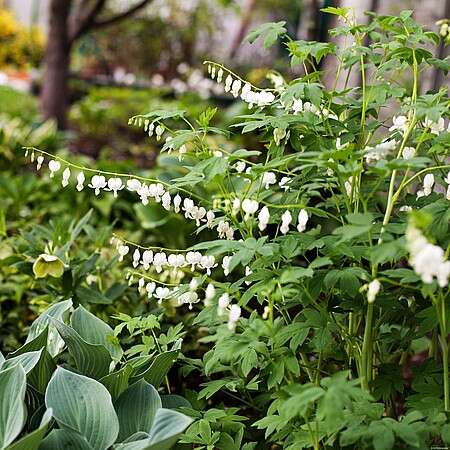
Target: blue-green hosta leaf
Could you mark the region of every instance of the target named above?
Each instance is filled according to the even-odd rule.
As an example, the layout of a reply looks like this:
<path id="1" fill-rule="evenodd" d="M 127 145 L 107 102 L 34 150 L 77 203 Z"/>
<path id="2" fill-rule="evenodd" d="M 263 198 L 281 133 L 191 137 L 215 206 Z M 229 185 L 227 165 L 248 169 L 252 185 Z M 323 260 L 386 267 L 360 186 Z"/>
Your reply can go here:
<path id="1" fill-rule="evenodd" d="M 62 322 L 63 322 L 65 316 L 72 307 L 72 300 L 68 298 L 68 300 L 56 303 L 57 304 L 52 305 L 47 309 L 35 320 L 31 326 L 26 342 L 27 343 L 35 339 L 44 331 L 47 326 L 49 327 L 48 331 L 47 350 L 53 358 L 60 353 L 64 347 L 64 342 L 53 325 L 50 322 L 50 318 L 53 318 Z"/>
<path id="2" fill-rule="evenodd" d="M 128 386 L 130 377 L 134 370 L 132 364 L 127 364 L 119 370 L 111 373 L 103 377 L 99 380 L 109 391 L 112 397 L 114 402 L 120 395 Z"/>
<path id="3" fill-rule="evenodd" d="M 70 430 L 66 429 L 55 429 L 50 432 L 48 436 L 44 439 L 39 447 L 39 450 L 76 450 L 93 450 L 86 439 L 80 434 Z"/>
<path id="4" fill-rule="evenodd" d="M 141 379 L 126 389 L 119 397 L 115 404 L 120 426 L 119 436 L 118 440 L 122 441 L 134 434 L 138 432 L 148 432 L 150 429 L 157 411 L 162 405 L 159 395 L 155 388 L 143 379 Z"/>
<path id="5" fill-rule="evenodd" d="M 15 365 L 20 364 L 24 370 L 27 375 L 36 365 L 38 363 L 41 356 L 42 350 L 38 351 L 24 353 L 15 357 L 6 359 L 1 367 L 0 366 L 1 370 L 5 370 Z"/>
<path id="6" fill-rule="evenodd" d="M 169 409 L 174 409 L 182 407 L 192 408 L 192 406 L 190 402 L 185 398 L 179 395 L 173 394 L 169 394 L 167 395 L 162 395 L 161 397 L 162 407 Z"/>
<path id="7" fill-rule="evenodd" d="M 48 332 L 48 327 L 45 328 L 35 339 L 29 340 L 17 350 L 9 354 L 9 357 L 15 357 L 28 352 L 37 351 L 42 349 L 42 348 L 47 346 Z"/>
<path id="8" fill-rule="evenodd" d="M 165 377 L 176 360 L 181 350 L 181 344 L 182 340 L 180 339 L 173 346 L 172 350 L 164 352 L 156 356 L 150 366 L 134 375 L 134 380 L 143 377 L 145 380 L 156 388 L 159 388 Z"/>
<path id="9" fill-rule="evenodd" d="M 0 449 L 5 449 L 20 433 L 25 423 L 26 417 L 26 409 L 24 401 L 26 386 L 26 375 L 23 368 L 20 364 L 17 364 L 5 370 L 0 370 Z"/>
<path id="10" fill-rule="evenodd" d="M 48 409 L 44 414 L 40 425 L 37 429 L 26 435 L 16 442 L 10 446 L 9 446 L 7 450 L 38 450 L 42 440 L 46 433 L 50 422 L 52 418 L 52 410 Z"/>
<path id="11" fill-rule="evenodd" d="M 102 345 L 88 343 L 74 330 L 70 327 L 56 320 L 52 320 L 52 324 L 56 327 L 59 333 L 64 340 L 68 348 L 68 350 L 74 359 L 78 370 L 88 376 L 95 378 L 101 378 L 108 374 L 111 361 L 111 357 L 106 348 Z"/>
<path id="12" fill-rule="evenodd" d="M 46 407 L 53 409 L 53 415 L 60 427 L 74 431 L 84 436 L 93 450 L 105 450 L 115 442 L 119 432 L 119 422 L 113 406 L 110 394 L 102 384 L 94 380 L 58 367 L 49 384 L 45 396 Z"/>
<path id="13" fill-rule="evenodd" d="M 96 344 L 103 345 L 109 352 L 113 360 L 118 361 L 122 358 L 123 351 L 119 344 L 114 341 L 115 339 L 113 330 L 104 322 L 88 311 L 82 306 L 80 305 L 73 313 L 71 317 L 71 326 L 85 341 L 91 344 Z"/>
<path id="14" fill-rule="evenodd" d="M 159 408 L 157 412 L 150 432 L 150 445 L 149 449 L 154 450 L 163 450 L 170 449 L 172 445 L 176 443 L 179 437 L 192 422 L 193 419 L 179 412 L 163 408 Z"/>
<path id="15" fill-rule="evenodd" d="M 36 390 L 42 394 L 44 394 L 48 383 L 50 380 L 53 373 L 56 369 L 56 363 L 45 348 L 43 348 L 41 354 L 40 359 L 34 368 L 28 373 L 27 378 L 28 383 L 33 386 Z"/>

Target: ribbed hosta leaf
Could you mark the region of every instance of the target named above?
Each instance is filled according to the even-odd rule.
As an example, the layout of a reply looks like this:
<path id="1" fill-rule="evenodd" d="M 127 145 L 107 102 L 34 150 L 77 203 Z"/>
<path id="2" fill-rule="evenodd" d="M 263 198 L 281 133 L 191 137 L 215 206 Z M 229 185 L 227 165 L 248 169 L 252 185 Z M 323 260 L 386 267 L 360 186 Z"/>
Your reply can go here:
<path id="1" fill-rule="evenodd" d="M 157 411 L 161 406 L 161 400 L 158 393 L 155 388 L 142 379 L 132 385 L 122 393 L 115 404 L 120 426 L 119 437 L 119 442 L 138 432 L 148 432 L 150 429 Z"/>
<path id="2" fill-rule="evenodd" d="M 52 410 L 50 409 L 45 412 L 40 425 L 37 429 L 30 433 L 26 435 L 16 442 L 10 446 L 9 446 L 7 450 L 38 450 L 39 447 L 44 436 L 47 431 L 48 426 L 52 418 Z"/>
<path id="3" fill-rule="evenodd" d="M 39 450 L 93 450 L 85 438 L 76 432 L 65 429 L 53 429 L 49 434 L 42 442 L 40 446 L 39 445 Z"/>
<path id="4" fill-rule="evenodd" d="M 42 350 L 38 350 L 40 351 L 35 351 L 21 354 L 15 357 L 6 359 L 0 368 L 4 370 L 15 365 L 20 364 L 26 372 L 24 373 L 29 373 L 37 364 L 41 356 Z"/>
<path id="5" fill-rule="evenodd" d="M 56 328 L 68 347 L 68 350 L 74 359 L 78 370 L 85 375 L 95 378 L 100 378 L 108 374 L 111 358 L 109 353 L 103 345 L 91 344 L 87 343 L 75 330 L 59 321 L 52 320 L 52 323 Z"/>
<path id="6" fill-rule="evenodd" d="M 179 437 L 192 421 L 193 420 L 189 417 L 176 411 L 163 408 L 161 408 L 157 411 L 150 433 L 150 445 L 149 449 L 156 450 L 163 450 L 170 449 L 173 444 L 175 444 Z"/>
<path id="7" fill-rule="evenodd" d="M 24 425 L 26 418 L 26 410 L 24 401 L 26 386 L 26 375 L 22 365 L 16 364 L 5 370 L 0 370 L 0 449 L 6 448 L 20 433 Z"/>
<path id="8" fill-rule="evenodd" d="M 73 329 L 87 342 L 93 344 L 99 344 L 104 346 L 109 352 L 111 356 L 115 361 L 119 361 L 122 357 L 123 351 L 118 343 L 113 343 L 114 333 L 112 329 L 104 322 L 86 310 L 81 304 L 73 313 L 71 317 L 71 324 Z"/>
<path id="9" fill-rule="evenodd" d="M 60 427 L 74 431 L 84 436 L 93 450 L 105 450 L 115 442 L 119 431 L 119 424 L 117 416 L 114 410 L 110 395 L 106 388 L 100 383 L 82 375 L 76 374 L 65 369 L 58 367 L 48 386 L 45 397 L 46 406 L 53 409 L 53 415 Z"/>
<path id="10" fill-rule="evenodd" d="M 30 331 L 26 341 L 27 343 L 33 340 L 43 332 L 47 326 L 49 327 L 48 331 L 47 350 L 53 358 L 54 357 L 61 352 L 64 346 L 64 342 L 53 325 L 49 323 L 51 317 L 62 322 L 65 315 L 72 307 L 72 300 L 70 299 L 52 305 L 39 316 L 33 323 L 30 328 Z"/>
<path id="11" fill-rule="evenodd" d="M 133 368 L 131 364 L 127 364 L 119 370 L 111 373 L 99 379 L 99 382 L 103 384 L 107 388 L 111 395 L 114 402 L 118 398 L 123 391 L 128 387 L 129 383 L 129 378 L 133 371 Z"/>

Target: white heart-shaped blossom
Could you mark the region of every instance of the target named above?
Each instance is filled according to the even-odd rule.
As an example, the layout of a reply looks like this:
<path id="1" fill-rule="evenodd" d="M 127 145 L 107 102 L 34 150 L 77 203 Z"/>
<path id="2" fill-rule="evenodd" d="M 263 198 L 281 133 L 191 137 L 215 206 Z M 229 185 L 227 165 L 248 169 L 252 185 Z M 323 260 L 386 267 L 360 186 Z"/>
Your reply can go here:
<path id="1" fill-rule="evenodd" d="M 209 283 L 206 288 L 205 291 L 205 298 L 204 300 L 205 306 L 209 306 L 211 304 L 211 300 L 215 297 L 215 293 L 216 293 L 214 285 L 211 283 Z"/>
<path id="2" fill-rule="evenodd" d="M 280 228 L 281 233 L 286 234 L 289 230 L 289 226 L 292 221 L 292 216 L 289 210 L 286 210 L 282 215 L 281 219 L 282 221 Z"/>
<path id="3" fill-rule="evenodd" d="M 132 264 L 135 268 L 139 265 L 140 259 L 141 258 L 140 251 L 136 248 L 133 254 L 133 260 Z"/>
<path id="4" fill-rule="evenodd" d="M 182 200 L 182 198 L 177 194 L 174 198 L 173 200 L 173 204 L 175 213 L 178 213 L 180 211 L 180 207 Z"/>
<path id="5" fill-rule="evenodd" d="M 91 178 L 91 182 L 89 185 L 90 188 L 94 189 L 95 195 L 97 196 L 100 192 L 100 190 L 106 188 L 107 184 L 105 177 L 102 175 L 95 175 Z"/>
<path id="6" fill-rule="evenodd" d="M 238 173 L 243 173 L 246 168 L 246 163 L 243 161 L 239 161 L 235 164 L 235 168 Z"/>
<path id="7" fill-rule="evenodd" d="M 231 88 L 231 92 L 232 94 L 235 98 L 239 96 L 240 91 L 242 84 L 240 80 L 236 79 L 233 83 Z"/>
<path id="8" fill-rule="evenodd" d="M 156 288 L 155 295 L 154 295 L 158 300 L 159 304 L 160 302 L 161 304 L 162 300 L 166 299 L 171 296 L 171 292 L 169 288 L 160 286 Z"/>
<path id="9" fill-rule="evenodd" d="M 187 252 L 186 257 L 186 262 L 191 266 L 191 270 L 194 271 L 196 265 L 200 264 L 201 258 L 202 258 L 202 254 L 199 252 L 193 251 L 189 251 L 191 252 Z"/>
<path id="10" fill-rule="evenodd" d="M 298 220 L 297 218 L 298 223 L 297 225 L 297 229 L 299 232 L 303 232 L 306 228 L 306 225 L 309 219 L 307 211 L 305 209 L 301 209 L 298 215 Z"/>
<path id="11" fill-rule="evenodd" d="M 206 214 L 206 224 L 208 228 L 212 228 L 213 226 L 213 222 L 215 218 L 215 215 L 213 211 L 212 210 L 208 210 Z"/>
<path id="12" fill-rule="evenodd" d="M 182 254 L 170 254 L 168 257 L 168 265 L 176 269 L 176 268 L 180 268 L 185 266 L 186 262 L 185 256 Z"/>
<path id="13" fill-rule="evenodd" d="M 222 266 L 224 273 L 225 276 L 228 276 L 230 272 L 229 267 L 229 266 L 232 256 L 225 255 L 223 258 L 222 262 Z"/>
<path id="14" fill-rule="evenodd" d="M 126 256 L 127 255 L 129 251 L 129 247 L 126 245 L 124 245 L 120 244 L 117 249 L 119 254 L 119 261 L 123 261 L 124 256 Z"/>
<path id="15" fill-rule="evenodd" d="M 423 183 L 423 191 L 425 196 L 426 196 L 430 195 L 433 189 L 434 183 L 435 182 L 434 175 L 430 173 L 425 175 Z"/>
<path id="16" fill-rule="evenodd" d="M 216 78 L 217 83 L 221 83 L 222 82 L 223 74 L 223 69 L 221 68 L 220 67 L 217 73 L 217 80 Z"/>
<path id="17" fill-rule="evenodd" d="M 217 227 L 217 231 L 220 239 L 223 239 L 232 240 L 234 236 L 234 231 L 232 227 L 230 226 L 228 222 L 224 221 L 220 221 Z"/>
<path id="18" fill-rule="evenodd" d="M 277 182 L 276 176 L 274 172 L 266 172 L 263 174 L 262 183 L 264 185 L 265 189 L 269 189 L 269 187 Z"/>
<path id="19" fill-rule="evenodd" d="M 77 176 L 77 183 L 76 188 L 78 192 L 82 191 L 84 187 L 85 177 L 84 173 L 81 171 L 80 171 Z"/>
<path id="20" fill-rule="evenodd" d="M 241 309 L 239 305 L 236 304 L 232 304 L 229 310 L 228 323 L 227 322 L 228 329 L 233 330 L 235 329 L 237 321 L 238 321 L 241 315 Z"/>
<path id="21" fill-rule="evenodd" d="M 159 202 L 161 201 L 161 197 L 163 196 L 165 192 L 164 187 L 161 183 L 157 183 L 153 184 L 149 184 L 149 193 L 151 197 L 155 198 L 156 201 Z"/>
<path id="22" fill-rule="evenodd" d="M 117 198 L 117 192 L 120 190 L 124 189 L 124 185 L 121 178 L 115 177 L 108 179 L 107 187 L 108 185 L 108 190 L 113 192 L 113 196 Z"/>
<path id="23" fill-rule="evenodd" d="M 258 215 L 258 227 L 260 231 L 264 231 L 266 228 L 269 222 L 270 216 L 269 210 L 265 205 L 260 211 Z"/>
<path id="24" fill-rule="evenodd" d="M 393 124 L 389 129 L 389 131 L 394 131 L 398 130 L 403 133 L 405 132 L 408 126 L 408 120 L 406 116 L 401 115 L 399 116 L 394 116 L 392 120 L 393 120 Z"/>
<path id="25" fill-rule="evenodd" d="M 257 201 L 252 199 L 244 199 L 242 202 L 242 209 L 245 213 L 247 218 L 258 210 L 259 205 Z"/>
<path id="26" fill-rule="evenodd" d="M 138 189 L 137 192 L 143 205 L 146 206 L 149 202 L 148 200 L 150 196 L 149 186 L 144 183 L 142 183 Z"/>
<path id="27" fill-rule="evenodd" d="M 145 250 L 142 255 L 142 259 L 141 264 L 142 264 L 144 269 L 147 270 L 148 270 L 150 266 L 153 261 L 153 251 L 151 250 Z"/>
<path id="28" fill-rule="evenodd" d="M 171 204 L 171 197 L 169 193 L 170 192 L 165 192 L 162 197 L 161 199 L 161 203 L 164 209 L 169 210 L 170 210 Z"/>
<path id="29" fill-rule="evenodd" d="M 63 172 L 62 179 L 62 186 L 65 187 L 69 184 L 69 180 L 71 175 L 71 171 L 70 170 L 67 166 Z"/>
<path id="30" fill-rule="evenodd" d="M 127 189 L 132 192 L 136 192 L 140 189 L 141 185 L 141 183 L 139 180 L 135 179 L 131 179 L 127 180 Z"/>
<path id="31" fill-rule="evenodd" d="M 49 169 L 50 173 L 50 178 L 53 178 L 55 173 L 59 171 L 61 167 L 61 163 L 59 161 L 55 160 L 50 160 L 48 164 Z"/>
<path id="32" fill-rule="evenodd" d="M 218 315 L 223 315 L 230 302 L 229 294 L 228 293 L 224 293 L 219 297 L 218 301 L 218 305 L 217 310 Z"/>
<path id="33" fill-rule="evenodd" d="M 152 298 L 154 292 L 156 288 L 156 286 L 155 282 L 150 282 L 146 284 L 146 289 L 148 297 L 148 298 Z"/>
<path id="34" fill-rule="evenodd" d="M 167 265 L 167 257 L 165 253 L 163 252 L 157 252 L 159 253 L 155 253 L 153 260 L 153 264 L 157 273 L 161 273 L 162 271 L 162 267 L 165 265 Z"/>
<path id="35" fill-rule="evenodd" d="M 212 255 L 205 255 L 201 257 L 200 264 L 199 264 L 201 268 L 205 269 L 208 275 L 212 274 L 211 273 L 211 269 L 217 266 L 215 262 L 215 257 Z"/>
<path id="36" fill-rule="evenodd" d="M 381 284 L 376 278 L 369 283 L 367 295 L 368 303 L 373 303 L 380 290 Z"/>
<path id="37" fill-rule="evenodd" d="M 225 86 L 224 88 L 225 92 L 229 92 L 231 88 L 233 81 L 233 79 L 230 74 L 226 77 L 225 82 Z"/>
<path id="38" fill-rule="evenodd" d="M 44 157 L 41 155 L 39 155 L 36 160 L 37 164 L 37 168 L 38 172 L 42 166 L 42 165 L 44 161 Z M 35 153 L 31 154 L 34 155 L 34 154 Z"/>
<path id="39" fill-rule="evenodd" d="M 178 298 L 178 302 L 181 306 L 181 304 L 187 304 L 189 305 L 189 309 L 192 309 L 192 304 L 196 303 L 200 300 L 197 293 L 192 291 L 189 291 L 184 293 Z"/>
<path id="40" fill-rule="evenodd" d="M 405 147 L 402 151 L 402 155 L 403 159 L 410 159 L 414 157 L 415 153 L 415 148 L 411 147 Z"/>

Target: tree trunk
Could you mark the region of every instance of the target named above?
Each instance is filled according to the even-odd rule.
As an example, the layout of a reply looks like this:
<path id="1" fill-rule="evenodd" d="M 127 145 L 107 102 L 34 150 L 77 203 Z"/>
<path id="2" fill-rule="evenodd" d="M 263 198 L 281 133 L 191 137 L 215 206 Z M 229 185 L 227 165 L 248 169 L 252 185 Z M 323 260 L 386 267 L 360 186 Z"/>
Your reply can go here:
<path id="1" fill-rule="evenodd" d="M 66 121 L 66 112 L 69 102 L 68 79 L 69 72 L 71 44 L 68 32 L 68 22 L 71 6 L 71 0 L 51 0 L 50 7 L 48 40 L 45 55 L 45 69 L 42 83 L 41 94 L 41 107 L 45 119 L 55 118 L 59 129 L 65 129 L 67 124 Z"/>

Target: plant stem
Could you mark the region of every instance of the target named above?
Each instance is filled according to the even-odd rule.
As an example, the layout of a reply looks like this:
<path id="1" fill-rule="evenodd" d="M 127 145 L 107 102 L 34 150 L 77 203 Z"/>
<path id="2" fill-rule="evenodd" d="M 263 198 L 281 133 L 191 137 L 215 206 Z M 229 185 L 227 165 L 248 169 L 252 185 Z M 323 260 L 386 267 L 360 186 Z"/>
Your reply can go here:
<path id="1" fill-rule="evenodd" d="M 442 352 L 443 376 L 444 392 L 444 408 L 446 412 L 450 412 L 450 402 L 449 379 L 449 369 L 448 365 L 449 361 L 448 356 L 448 343 L 447 339 L 448 335 L 447 328 L 447 320 L 446 315 L 445 300 L 442 295 L 441 298 L 437 301 L 436 306 L 439 321 L 440 329 L 440 336 Z"/>
<path id="2" fill-rule="evenodd" d="M 373 304 L 369 303 L 367 307 L 366 319 L 365 326 L 364 337 L 362 351 L 362 363 L 361 372 L 362 378 L 361 382 L 362 388 L 369 392 L 370 391 L 369 386 L 372 376 L 372 337 L 373 315 Z"/>

